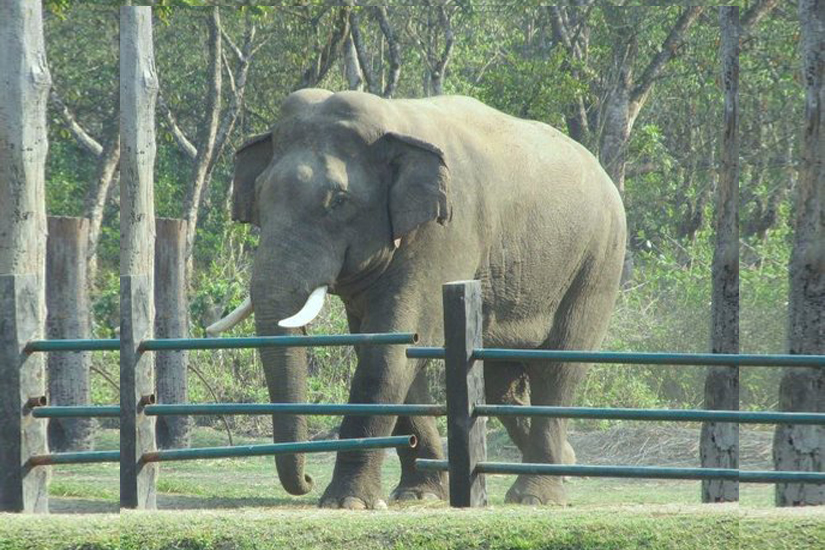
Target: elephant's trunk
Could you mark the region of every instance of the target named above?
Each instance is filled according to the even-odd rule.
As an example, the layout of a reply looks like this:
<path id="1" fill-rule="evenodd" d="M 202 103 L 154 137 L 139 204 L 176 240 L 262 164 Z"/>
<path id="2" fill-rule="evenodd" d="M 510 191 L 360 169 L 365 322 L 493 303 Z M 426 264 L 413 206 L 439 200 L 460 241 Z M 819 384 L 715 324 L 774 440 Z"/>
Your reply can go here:
<path id="1" fill-rule="evenodd" d="M 274 403 L 297 403 L 306 402 L 307 386 L 307 363 L 305 348 L 263 348 L 259 350 L 269 392 L 270 400 Z M 298 330 L 279 327 L 278 322 L 301 307 L 301 303 L 296 303 L 296 293 L 283 294 L 280 298 L 260 289 L 253 281 L 252 296 L 255 311 L 256 333 L 261 336 L 268 336 L 297 334 Z M 304 472 L 304 456 L 300 454 L 276 455 L 276 465 L 280 481 L 287 492 L 294 495 L 304 495 L 313 488 L 312 478 Z M 307 425 L 304 416 L 275 414 L 273 418 L 273 442 L 298 442 L 307 440 Z"/>

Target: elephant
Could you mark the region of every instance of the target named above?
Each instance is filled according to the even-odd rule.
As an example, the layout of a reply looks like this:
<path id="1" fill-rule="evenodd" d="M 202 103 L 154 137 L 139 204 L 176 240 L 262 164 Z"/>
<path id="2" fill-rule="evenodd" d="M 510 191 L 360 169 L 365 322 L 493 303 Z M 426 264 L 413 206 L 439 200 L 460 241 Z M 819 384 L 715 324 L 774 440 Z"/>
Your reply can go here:
<path id="1" fill-rule="evenodd" d="M 449 281 L 477 279 L 482 287 L 483 342 L 488 347 L 590 350 L 600 347 L 618 293 L 627 236 L 622 199 L 608 175 L 589 151 L 548 124 L 511 117 L 467 96 L 443 96 L 421 99 L 386 99 L 363 92 L 304 89 L 286 96 L 272 130 L 247 140 L 236 152 L 232 196 L 232 218 L 261 228 L 246 302 L 210 329 L 211 334 L 229 328 L 254 311 L 258 336 L 295 334 L 320 312 L 327 291 L 342 298 L 351 333 L 418 332 L 423 346 L 443 345 L 441 285 Z M 345 416 L 340 426 L 340 438 L 413 434 L 419 443 L 414 449 L 399 451 L 402 475 L 390 498 L 397 500 L 447 498 L 446 473 L 416 471 L 415 458 L 443 459 L 443 451 L 435 421 L 425 417 Z M 588 366 L 568 362 L 511 362 L 484 365 L 487 403 L 569 406 Z M 357 365 L 350 388 L 350 403 L 427 403 L 424 361 L 406 358 L 404 346 L 356 347 Z M 380 480 L 383 451 L 338 452 L 332 479 L 319 501 L 322 507 L 368 509 L 386 507 Z M 564 418 L 502 418 L 502 423 L 526 462 L 562 463 L 574 461 Z M 272 402 L 306 401 L 306 357 L 303 348 L 264 348 L 259 350 Z M 506 494 L 507 503 L 566 504 L 566 490 L 560 477 L 520 475 Z M 275 458 L 280 481 L 289 494 L 303 495 L 314 487 L 301 455 L 282 455 Z M 274 442 L 305 441 L 308 432 L 303 416 L 273 416 Z"/>

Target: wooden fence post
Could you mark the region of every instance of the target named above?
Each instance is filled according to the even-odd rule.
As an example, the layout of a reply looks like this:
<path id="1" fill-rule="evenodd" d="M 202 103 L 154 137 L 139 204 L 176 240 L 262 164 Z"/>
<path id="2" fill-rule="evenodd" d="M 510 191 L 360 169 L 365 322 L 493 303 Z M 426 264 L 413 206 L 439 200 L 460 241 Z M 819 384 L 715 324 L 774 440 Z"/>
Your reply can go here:
<path id="1" fill-rule="evenodd" d="M 121 306 L 120 391 L 121 408 L 120 443 L 120 502 L 122 508 L 156 509 L 156 483 L 158 464 L 141 462 L 142 454 L 156 450 L 154 418 L 144 414 L 144 408 L 154 391 L 154 353 L 141 353 L 139 346 L 142 340 L 152 338 L 154 325 L 154 240 L 155 232 L 153 186 L 153 174 L 156 149 L 155 140 L 155 105 L 158 83 L 154 62 L 152 38 L 152 12 L 150 7 L 123 6 L 120 12 L 120 115 L 121 141 L 121 235 L 120 278 Z"/>
<path id="2" fill-rule="evenodd" d="M 484 389 L 483 362 L 471 358 L 474 349 L 482 347 L 482 310 L 481 289 L 479 281 L 460 281 L 444 284 L 443 292 L 446 382 L 447 403 L 450 503 L 452 507 L 478 507 L 487 505 L 486 481 L 483 474 L 475 472 L 476 463 L 486 461 L 486 418 L 473 416 L 474 407 L 485 402 Z"/>
<path id="3" fill-rule="evenodd" d="M 46 269 L 47 335 L 48 339 L 87 339 L 90 335 L 90 324 L 86 269 L 86 253 L 89 223 L 88 218 L 56 217 L 49 216 L 48 221 L 49 234 L 47 241 Z M 90 404 L 89 370 L 91 357 L 89 352 L 62 352 L 48 354 L 47 364 L 49 397 L 49 405 L 64 406 Z M 94 420 L 90 418 L 54 418 L 49 420 L 48 430 L 49 446 L 52 451 L 82 451 L 91 449 Z"/>
<path id="4" fill-rule="evenodd" d="M 44 357 L 42 353 L 26 354 L 23 349 L 28 340 L 42 339 L 45 325 L 45 248 L 47 231 L 44 194 L 45 166 L 48 146 L 46 109 L 51 82 L 45 49 L 41 3 L 22 0 L 5 0 L 0 3 L 0 144 L 0 512 L 48 512 L 48 467 L 21 468 L 31 455 L 48 453 L 45 420 L 33 418 L 27 403 L 30 398 L 40 399 L 45 393 Z"/>
<path id="5" fill-rule="evenodd" d="M 157 338 L 188 338 L 188 306 L 185 277 L 186 265 L 186 220 L 160 218 L 156 220 L 155 279 L 155 333 Z M 154 355 L 157 381 L 157 399 L 159 403 L 187 403 L 187 351 L 159 351 Z M 186 416 L 161 416 L 156 419 L 157 445 L 161 448 L 183 448 L 189 446 L 190 418 Z"/>

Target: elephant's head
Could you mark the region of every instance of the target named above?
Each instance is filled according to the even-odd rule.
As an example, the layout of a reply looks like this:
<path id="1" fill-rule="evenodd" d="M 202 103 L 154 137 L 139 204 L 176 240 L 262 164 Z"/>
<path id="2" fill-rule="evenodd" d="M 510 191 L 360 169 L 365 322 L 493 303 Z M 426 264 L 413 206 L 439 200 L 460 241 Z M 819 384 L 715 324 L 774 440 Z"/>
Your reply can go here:
<path id="1" fill-rule="evenodd" d="M 260 226 L 260 240 L 251 281 L 251 301 L 213 328 L 223 330 L 254 310 L 258 335 L 287 334 L 310 321 L 319 312 L 326 288 L 345 297 L 367 288 L 391 262 L 397 249 L 422 224 L 433 221 L 445 224 L 449 216 L 448 197 L 448 172 L 442 152 L 434 145 L 395 128 L 410 128 L 393 119 L 391 103 L 378 97 L 352 92 L 334 94 L 320 90 L 301 90 L 286 98 L 278 122 L 271 132 L 255 137 L 243 145 L 236 153 L 232 215 L 235 220 Z M 260 352 L 273 402 L 302 402 L 306 400 L 306 362 L 303 348 L 264 348 Z M 280 455 L 276 461 L 280 480 L 288 492 L 301 495 L 311 490 L 312 479 L 304 474 L 302 455 Z M 273 418 L 275 441 L 300 441 L 306 439 L 306 424 L 302 417 L 280 415 Z"/>

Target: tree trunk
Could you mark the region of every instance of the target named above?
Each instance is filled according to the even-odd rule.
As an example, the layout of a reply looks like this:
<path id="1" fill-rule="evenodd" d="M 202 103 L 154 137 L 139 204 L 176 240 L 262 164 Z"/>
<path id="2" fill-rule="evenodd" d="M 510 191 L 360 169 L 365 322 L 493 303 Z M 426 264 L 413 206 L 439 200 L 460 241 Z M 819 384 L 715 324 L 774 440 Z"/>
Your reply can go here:
<path id="1" fill-rule="evenodd" d="M 90 335 L 90 325 L 86 270 L 86 249 L 88 240 L 89 220 L 85 218 L 49 217 L 48 222 L 46 295 L 48 312 L 47 321 L 47 335 L 49 339 L 87 339 Z M 49 404 L 54 405 L 90 405 L 89 371 L 91 359 L 89 351 L 68 353 L 52 353 L 48 355 L 48 374 Z M 93 418 L 54 418 L 49 421 L 48 433 L 50 448 L 54 451 L 76 451 L 92 449 Z"/>
<path id="2" fill-rule="evenodd" d="M 188 338 L 188 304 L 186 292 L 185 270 L 186 260 L 186 221 L 174 219 L 157 219 L 155 258 L 155 329 L 157 338 Z M 187 351 L 158 351 L 155 355 L 157 388 L 157 399 L 159 403 L 187 403 Z M 157 418 L 157 443 L 159 448 L 183 448 L 189 446 L 190 428 L 189 416 L 162 416 Z"/>
<path id="3" fill-rule="evenodd" d="M 151 7 L 121 7 L 120 45 L 121 209 L 120 221 L 121 239 L 120 259 L 121 297 L 120 401 L 121 405 L 120 436 L 120 503 L 122 508 L 154 509 L 156 505 L 156 479 L 158 468 L 156 463 L 140 464 L 139 459 L 144 453 L 155 450 L 154 418 L 146 415 L 138 405 L 144 397 L 154 393 L 154 357 L 152 353 L 139 353 L 137 346 L 141 340 L 152 338 L 154 321 L 153 294 L 155 218 L 154 213 L 153 173 L 156 153 L 155 128 L 155 109 L 158 90 L 158 81 L 153 52 Z"/>
<path id="4" fill-rule="evenodd" d="M 717 188 L 715 229 L 716 239 L 712 268 L 712 301 L 711 352 L 739 354 L 739 274 L 738 213 L 739 143 L 738 104 L 739 8 L 726 6 L 719 8 L 721 39 L 722 80 L 724 91 L 724 126 L 721 157 L 722 167 Z M 739 469 L 739 433 L 738 424 L 707 422 L 702 425 L 700 445 L 701 466 L 705 468 Z M 705 382 L 705 408 L 713 410 L 739 410 L 739 375 L 737 367 L 710 367 Z M 738 481 L 725 480 L 702 480 L 702 502 L 736 502 L 739 497 Z"/>
<path id="5" fill-rule="evenodd" d="M 344 46 L 344 75 L 347 82 L 349 90 L 363 91 L 364 85 L 364 81 L 357 53 L 352 36 L 352 29 L 351 34 L 346 40 Z"/>
<path id="6" fill-rule="evenodd" d="M 825 146 L 821 134 L 825 119 L 823 75 L 825 63 L 825 18 L 822 0 L 799 0 L 799 12 L 802 34 L 800 43 L 805 91 L 805 114 L 802 144 L 802 158 L 798 183 L 794 242 L 789 268 L 789 353 L 794 354 L 825 354 L 825 348 L 825 220 Z M 777 425 L 774 437 L 774 462 L 776 470 L 825 472 L 825 426 Z M 780 384 L 779 406 L 782 411 L 806 411 L 825 412 L 825 368 L 787 368 Z M 778 483 L 774 492 L 777 506 L 825 505 L 825 484 Z"/>
<path id="7" fill-rule="evenodd" d="M 23 404 L 30 398 L 44 395 L 44 354 L 22 354 L 20 346 L 28 338 L 42 338 L 45 321 L 45 264 L 47 227 L 44 196 L 45 164 L 48 147 L 46 110 L 51 79 L 46 60 L 41 3 L 24 0 L 5 0 L 0 3 L 0 284 L 15 294 L 0 294 L 0 432 L 0 511 L 47 512 L 49 467 L 36 467 L 24 472 L 20 462 L 32 455 L 48 452 L 45 421 L 22 412 Z M 17 294 L 17 290 L 25 284 L 21 276 L 28 276 L 29 280 L 25 293 Z"/>
<path id="8" fill-rule="evenodd" d="M 99 241 L 106 202 L 117 178 L 120 156 L 120 136 L 118 128 L 112 128 L 105 140 L 103 149 L 99 157 L 93 186 L 87 195 L 84 215 L 89 219 L 88 242 L 86 248 L 86 269 L 87 279 L 90 286 L 94 285 L 97 269 L 97 245 Z"/>
<path id="9" fill-rule="evenodd" d="M 214 6 L 208 19 L 209 39 L 209 57 L 208 76 L 209 88 L 204 107 L 204 117 L 201 121 L 197 144 L 197 155 L 194 163 L 192 181 L 185 201 L 183 218 L 187 221 L 186 234 L 187 280 L 189 280 L 192 270 L 192 255 L 196 233 L 201 198 L 206 186 L 209 167 L 214 153 L 221 108 L 222 74 L 221 64 L 222 48 L 219 8 Z"/>

